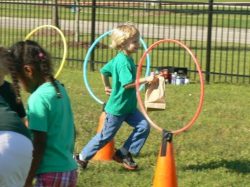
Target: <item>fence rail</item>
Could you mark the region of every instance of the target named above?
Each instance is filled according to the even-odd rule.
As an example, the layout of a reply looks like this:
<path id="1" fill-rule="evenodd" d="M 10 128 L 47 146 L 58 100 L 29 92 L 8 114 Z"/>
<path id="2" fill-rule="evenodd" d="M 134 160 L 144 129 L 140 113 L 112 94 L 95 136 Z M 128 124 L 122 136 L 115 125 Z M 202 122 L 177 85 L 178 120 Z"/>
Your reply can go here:
<path id="1" fill-rule="evenodd" d="M 200 63 L 207 82 L 250 83 L 250 3 L 215 3 L 211 0 L 205 3 L 193 2 L 151 1 L 98 1 L 96 0 L 80 2 L 76 1 L 42 1 L 0 1 L 0 41 L 1 45 L 9 46 L 14 42 L 18 40 L 23 40 L 26 35 L 33 29 L 38 26 L 46 24 L 52 24 L 57 26 L 62 30 L 66 37 L 69 48 L 68 56 L 66 65 L 73 68 L 81 68 L 83 60 L 89 47 L 97 37 L 118 25 L 127 22 L 132 22 L 138 27 L 145 42 L 149 45 L 160 39 L 167 38 L 180 40 L 190 47 L 196 55 Z M 197 74 L 195 65 L 190 57 L 183 49 L 173 44 L 166 43 L 161 45 L 153 50 L 150 54 L 152 70 L 158 67 L 170 66 L 177 67 L 184 67 L 188 68 L 188 76 L 195 81 Z M 62 53 L 62 43 L 60 37 L 52 31 L 45 29 L 33 35 L 32 39 L 37 40 L 44 45 L 58 63 L 60 63 L 60 57 Z M 91 56 L 90 61 L 90 67 L 94 70 L 98 69 L 111 58 L 113 57 L 116 52 L 109 48 L 109 41 L 108 37 L 100 41 Z M 138 53 L 134 57 L 137 62 L 144 52 L 141 48 Z"/>

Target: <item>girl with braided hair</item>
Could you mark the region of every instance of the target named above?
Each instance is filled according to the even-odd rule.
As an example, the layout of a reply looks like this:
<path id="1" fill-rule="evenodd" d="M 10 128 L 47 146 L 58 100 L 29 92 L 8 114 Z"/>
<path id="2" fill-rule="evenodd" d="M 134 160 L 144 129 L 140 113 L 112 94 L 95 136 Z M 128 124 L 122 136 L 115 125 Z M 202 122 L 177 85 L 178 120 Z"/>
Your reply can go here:
<path id="1" fill-rule="evenodd" d="M 29 173 L 26 182 L 25 187 L 29 187 L 32 186 L 33 179 L 36 178 L 35 186 L 60 186 L 75 187 L 77 178 L 77 165 L 73 157 L 75 131 L 72 111 L 68 95 L 65 89 L 54 77 L 49 54 L 36 42 L 28 40 L 25 41 L 17 42 L 10 48 L 10 52 L 13 58 L 9 65 L 9 68 L 17 96 L 20 97 L 20 84 L 28 92 L 32 94 L 28 97 L 27 112 L 27 116 L 30 129 L 33 135 L 33 143 L 34 145 L 33 158 Z"/>

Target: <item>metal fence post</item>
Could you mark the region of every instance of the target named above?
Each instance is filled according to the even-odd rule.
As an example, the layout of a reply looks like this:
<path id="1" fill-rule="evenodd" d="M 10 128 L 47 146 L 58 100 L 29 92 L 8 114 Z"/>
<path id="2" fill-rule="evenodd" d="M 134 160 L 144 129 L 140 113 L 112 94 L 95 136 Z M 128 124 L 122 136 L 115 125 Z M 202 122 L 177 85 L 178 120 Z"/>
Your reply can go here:
<path id="1" fill-rule="evenodd" d="M 212 27 L 213 11 L 213 0 L 209 0 L 209 6 L 208 11 L 209 9 L 208 16 L 208 25 L 207 40 L 207 44 L 206 61 L 206 82 L 209 83 L 210 81 L 210 71 L 211 55 L 211 43 L 212 39 L 211 41 L 212 33 Z"/>
<path id="2" fill-rule="evenodd" d="M 91 25 L 91 45 L 95 40 L 95 30 L 96 14 L 96 0 L 92 0 L 92 10 Z M 91 54 L 90 60 L 91 70 L 92 71 L 94 71 L 94 51 L 96 50 L 93 50 Z"/>
<path id="3" fill-rule="evenodd" d="M 52 20 L 52 24 L 57 27 L 60 28 L 59 19 L 59 12 L 58 8 L 59 10 L 58 4 L 58 0 L 54 0 L 53 2 L 54 4 L 52 10 L 53 8 L 52 12 L 53 10 Z"/>

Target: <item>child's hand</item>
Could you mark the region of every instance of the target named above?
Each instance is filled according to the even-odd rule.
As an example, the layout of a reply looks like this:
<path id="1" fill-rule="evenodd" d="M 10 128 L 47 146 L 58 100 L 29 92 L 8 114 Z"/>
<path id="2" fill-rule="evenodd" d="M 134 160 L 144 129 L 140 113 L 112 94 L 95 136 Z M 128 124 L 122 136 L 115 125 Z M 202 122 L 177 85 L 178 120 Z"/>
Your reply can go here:
<path id="1" fill-rule="evenodd" d="M 145 78 L 146 82 L 150 83 L 151 82 L 154 80 L 155 76 L 154 74 L 150 74 L 152 75 L 148 76 Z"/>
<path id="2" fill-rule="evenodd" d="M 146 77 L 146 80 L 148 84 L 154 84 L 158 83 L 158 79 L 159 81 L 158 77 L 153 74 L 149 75 L 151 76 Z"/>
<path id="3" fill-rule="evenodd" d="M 109 87 L 105 87 L 105 91 L 106 95 L 110 96 L 112 89 Z"/>

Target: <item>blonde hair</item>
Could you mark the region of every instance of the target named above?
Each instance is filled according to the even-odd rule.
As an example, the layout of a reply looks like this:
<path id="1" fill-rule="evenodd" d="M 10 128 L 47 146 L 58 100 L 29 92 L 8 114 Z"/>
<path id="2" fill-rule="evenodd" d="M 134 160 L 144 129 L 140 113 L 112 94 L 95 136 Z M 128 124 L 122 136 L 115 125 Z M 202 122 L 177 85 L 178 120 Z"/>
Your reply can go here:
<path id="1" fill-rule="evenodd" d="M 135 37 L 139 37 L 140 33 L 139 31 L 134 25 L 130 24 L 123 24 L 125 25 L 120 25 L 115 28 L 112 32 L 110 38 L 111 36 L 111 43 L 110 47 L 114 49 L 121 50 L 123 49 L 125 43 L 130 39 Z"/>

